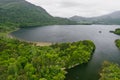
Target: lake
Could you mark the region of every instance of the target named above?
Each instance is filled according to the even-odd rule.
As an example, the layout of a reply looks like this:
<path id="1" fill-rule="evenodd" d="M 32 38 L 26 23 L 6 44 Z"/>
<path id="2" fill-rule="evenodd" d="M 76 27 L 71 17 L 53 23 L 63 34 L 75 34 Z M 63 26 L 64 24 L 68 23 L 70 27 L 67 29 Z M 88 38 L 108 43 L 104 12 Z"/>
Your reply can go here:
<path id="1" fill-rule="evenodd" d="M 120 38 L 120 36 L 114 34 L 109 32 L 111 30 L 115 30 L 116 28 L 120 28 L 120 26 L 118 25 L 56 25 L 52 26 L 37 27 L 33 28 L 23 28 L 19 30 L 12 33 L 10 34 L 18 38 L 24 40 L 31 41 L 48 42 L 53 42 L 51 43 L 60 42 L 70 42 L 82 40 L 91 40 L 95 43 L 96 47 L 96 49 L 93 55 L 91 61 L 90 59 L 89 63 L 77 66 L 68 70 L 68 74 L 66 74 L 66 79 L 64 80 L 98 80 L 99 78 L 99 72 L 100 72 L 103 61 L 109 61 L 114 62 L 120 64 L 120 50 L 116 47 L 114 42 L 115 40 Z"/>

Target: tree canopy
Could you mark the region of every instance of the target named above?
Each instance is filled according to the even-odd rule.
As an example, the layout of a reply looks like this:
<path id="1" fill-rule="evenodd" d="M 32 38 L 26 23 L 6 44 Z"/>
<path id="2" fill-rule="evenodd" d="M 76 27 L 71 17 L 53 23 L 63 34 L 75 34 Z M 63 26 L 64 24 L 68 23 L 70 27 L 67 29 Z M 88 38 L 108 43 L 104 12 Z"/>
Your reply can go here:
<path id="1" fill-rule="evenodd" d="M 0 38 L 0 79 L 5 80 L 64 80 L 66 72 L 65 69 L 73 67 L 73 66 L 81 64 L 86 63 L 89 61 L 92 54 L 95 48 L 95 46 L 92 41 L 88 40 L 75 42 L 71 43 L 64 43 L 56 44 L 49 46 L 40 47 L 36 46 L 32 43 L 21 42 L 21 41 L 15 39 L 11 39 L 1 35 Z"/>

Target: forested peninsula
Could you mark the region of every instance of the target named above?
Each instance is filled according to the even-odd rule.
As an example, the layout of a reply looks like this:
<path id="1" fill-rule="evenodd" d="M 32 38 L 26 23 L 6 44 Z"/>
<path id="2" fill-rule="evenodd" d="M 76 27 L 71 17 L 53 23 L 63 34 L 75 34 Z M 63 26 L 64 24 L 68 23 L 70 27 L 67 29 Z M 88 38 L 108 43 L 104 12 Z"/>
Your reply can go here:
<path id="1" fill-rule="evenodd" d="M 95 49 L 95 46 L 93 42 L 89 40 L 80 41 L 69 43 L 57 43 L 53 45 L 49 46 L 45 46 L 41 47 L 42 46 L 37 46 L 32 43 L 23 42 L 15 39 L 9 39 L 11 38 L 7 37 L 7 33 L 3 32 L 1 32 L 0 35 L 0 73 L 0 79 L 5 80 L 64 80 L 65 78 L 65 74 L 67 73 L 65 70 L 80 64 L 87 63 L 90 59 Z"/>

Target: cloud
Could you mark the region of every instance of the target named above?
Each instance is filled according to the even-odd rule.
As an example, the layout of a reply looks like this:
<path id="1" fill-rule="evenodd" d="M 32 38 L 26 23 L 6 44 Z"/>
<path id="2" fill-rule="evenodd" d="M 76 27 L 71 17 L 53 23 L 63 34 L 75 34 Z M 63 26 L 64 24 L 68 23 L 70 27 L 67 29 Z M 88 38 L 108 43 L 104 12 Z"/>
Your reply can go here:
<path id="1" fill-rule="evenodd" d="M 116 11 L 120 10 L 120 0 L 26 0 L 32 3 L 42 7 L 48 11 L 51 15 L 55 16 L 66 17 L 70 17 L 76 15 L 88 17 L 95 16 L 97 16 L 110 13 L 114 11 Z"/>
<path id="2" fill-rule="evenodd" d="M 66 8 L 71 7 L 80 7 L 78 6 L 83 5 L 85 4 L 81 4 L 76 2 L 73 2 L 65 1 L 60 3 L 60 7 Z"/>

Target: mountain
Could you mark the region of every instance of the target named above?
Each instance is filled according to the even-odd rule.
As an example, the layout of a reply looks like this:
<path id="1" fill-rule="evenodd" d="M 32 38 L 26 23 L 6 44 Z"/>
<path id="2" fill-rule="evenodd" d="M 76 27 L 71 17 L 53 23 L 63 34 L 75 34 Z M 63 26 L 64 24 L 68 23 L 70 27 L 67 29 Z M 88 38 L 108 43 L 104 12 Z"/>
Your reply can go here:
<path id="1" fill-rule="evenodd" d="M 40 26 L 45 25 L 60 24 L 74 24 L 75 22 L 69 20 L 64 18 L 58 18 L 51 16 L 49 13 L 48 14 L 46 10 L 41 7 L 34 5 L 24 0 L 0 0 L 0 23 L 13 23 L 17 24 L 22 27 L 27 26 Z"/>
<path id="2" fill-rule="evenodd" d="M 120 11 L 117 11 L 109 14 L 96 17 L 86 18 L 88 17 L 75 16 L 71 17 L 70 20 L 74 21 L 78 21 L 77 22 L 82 24 L 83 23 L 99 24 L 116 24 L 120 25 Z"/>
<path id="3" fill-rule="evenodd" d="M 94 22 L 90 21 L 92 20 L 86 17 L 76 16 L 74 16 L 69 18 L 70 20 L 75 21 L 80 24 L 92 24 Z"/>

